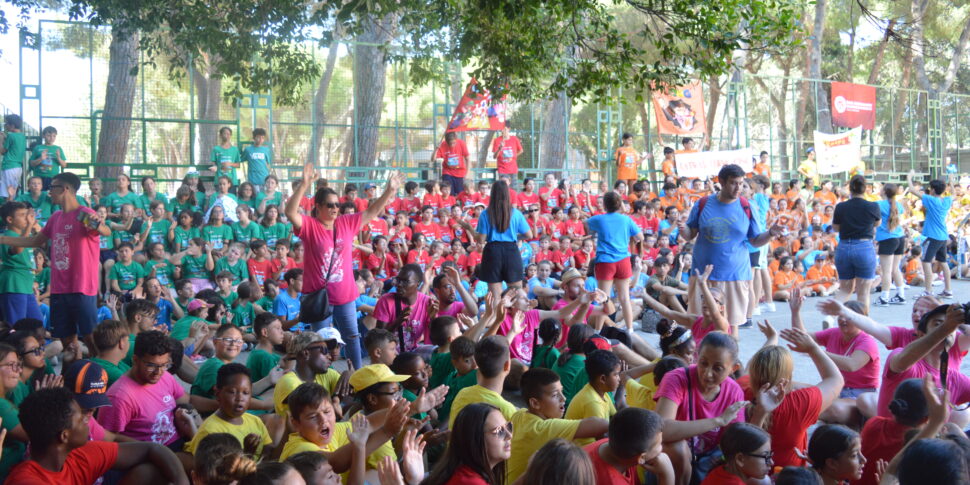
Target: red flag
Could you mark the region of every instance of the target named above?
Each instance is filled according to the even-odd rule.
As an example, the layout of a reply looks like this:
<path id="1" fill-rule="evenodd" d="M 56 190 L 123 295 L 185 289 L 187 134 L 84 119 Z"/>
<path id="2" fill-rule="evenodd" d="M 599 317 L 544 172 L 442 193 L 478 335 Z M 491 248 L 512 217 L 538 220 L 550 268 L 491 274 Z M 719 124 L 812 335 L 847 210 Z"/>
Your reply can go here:
<path id="1" fill-rule="evenodd" d="M 461 100 L 457 106 L 445 132 L 484 130 L 500 130 L 506 125 L 506 107 L 504 98 L 494 104 L 488 90 L 478 85 L 477 81 L 473 77 L 468 84 Z"/>
<path id="2" fill-rule="evenodd" d="M 834 125 L 849 128 L 861 127 L 870 130 L 874 128 L 875 116 L 876 88 L 872 86 L 861 85 L 849 83 L 832 82 L 831 89 L 832 121 Z"/>

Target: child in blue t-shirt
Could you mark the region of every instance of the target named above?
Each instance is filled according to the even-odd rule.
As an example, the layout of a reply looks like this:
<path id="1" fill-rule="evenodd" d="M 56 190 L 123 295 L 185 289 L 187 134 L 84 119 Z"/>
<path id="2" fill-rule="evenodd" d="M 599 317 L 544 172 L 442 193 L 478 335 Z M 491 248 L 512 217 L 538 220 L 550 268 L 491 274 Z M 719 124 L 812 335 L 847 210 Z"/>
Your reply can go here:
<path id="1" fill-rule="evenodd" d="M 269 167 L 272 161 L 272 156 L 270 148 L 264 145 L 267 136 L 264 128 L 257 128 L 252 131 L 253 137 L 253 144 L 244 148 L 242 158 L 247 164 L 247 179 L 254 187 L 257 193 L 262 192 L 266 177 L 270 175 Z"/>

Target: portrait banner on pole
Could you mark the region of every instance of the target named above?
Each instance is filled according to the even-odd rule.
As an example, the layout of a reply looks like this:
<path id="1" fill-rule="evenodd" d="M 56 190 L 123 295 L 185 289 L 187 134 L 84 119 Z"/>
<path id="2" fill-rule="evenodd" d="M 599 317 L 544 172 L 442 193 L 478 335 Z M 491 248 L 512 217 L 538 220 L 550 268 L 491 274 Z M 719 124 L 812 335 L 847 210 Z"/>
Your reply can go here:
<path id="1" fill-rule="evenodd" d="M 652 91 L 652 101 L 655 109 L 658 131 L 662 135 L 702 135 L 706 133 L 706 126 L 703 93 L 703 86 L 698 80 L 687 85 L 676 87 L 660 87 Z"/>
<path id="2" fill-rule="evenodd" d="M 840 173 L 846 172 L 859 165 L 861 158 L 861 126 L 842 133 L 830 134 L 815 131 L 814 135 L 817 170 L 820 175 Z"/>
<path id="3" fill-rule="evenodd" d="M 681 153 L 677 154 L 675 159 L 678 175 L 686 177 L 699 178 L 707 178 L 716 176 L 721 167 L 730 164 L 737 164 L 747 173 L 752 172 L 754 151 L 749 148 L 735 150 Z"/>
<path id="4" fill-rule="evenodd" d="M 445 132 L 451 132 L 481 130 L 491 130 L 498 131 L 505 127 L 506 121 L 506 107 L 504 98 L 494 103 L 490 92 L 477 83 L 477 79 L 472 78 L 468 84 L 464 94 L 456 108 Z"/>

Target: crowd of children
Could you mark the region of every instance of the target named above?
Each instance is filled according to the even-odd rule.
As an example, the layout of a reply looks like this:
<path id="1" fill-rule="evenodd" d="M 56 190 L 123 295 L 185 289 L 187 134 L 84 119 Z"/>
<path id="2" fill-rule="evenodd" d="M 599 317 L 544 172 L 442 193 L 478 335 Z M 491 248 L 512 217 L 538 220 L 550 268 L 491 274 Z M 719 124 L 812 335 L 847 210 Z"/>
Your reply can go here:
<path id="1" fill-rule="evenodd" d="M 48 335 L 51 259 L 44 250 L 0 246 L 0 378 L 0 477 L 10 483 L 335 484 L 714 484 L 969 483 L 970 445 L 965 433 L 970 417 L 959 405 L 970 402 L 970 380 L 958 371 L 970 343 L 963 308 L 939 301 L 952 296 L 949 279 L 969 276 L 965 237 L 970 195 L 957 181 L 945 187 L 952 233 L 945 263 L 921 264 L 922 186 L 871 183 L 865 196 L 886 209 L 877 239 L 902 238 L 904 245 L 881 257 L 875 305 L 913 304 L 912 325 L 891 328 L 867 317 L 869 302 L 829 297 L 836 293 L 834 206 L 850 196 L 830 180 L 808 189 L 801 181 L 773 182 L 762 172 L 748 177 L 741 194 L 759 216 L 788 227 L 788 232 L 771 240 L 766 265 L 756 264 L 761 252 L 750 248 L 754 282 L 748 318 L 777 311 L 776 302 L 791 307 L 791 323 L 758 323 L 766 343 L 744 363 L 719 289 L 709 284 L 711 266 L 692 272 L 692 243 L 680 234 L 689 213 L 718 186 L 669 174 L 654 193 L 648 180 L 571 183 L 548 173 L 541 183 L 502 173 L 514 207 L 524 214 L 530 236 L 516 242 L 525 269 L 520 281 L 495 294 L 478 278 L 483 248 L 476 229 L 490 201 L 490 182 L 466 183 L 458 194 L 453 180 L 388 184 L 389 196 L 378 196 L 377 186 L 345 184 L 337 201 L 326 179 L 295 179 L 293 201 L 273 174 L 265 130 L 253 131 L 254 144 L 239 151 L 225 127 L 210 159 L 216 176 L 210 187 L 191 171 L 173 194 L 160 194 L 153 179 L 118 176 L 115 191 L 104 194 L 102 181 L 91 179 L 83 201 L 107 221 L 112 234 L 100 237 L 99 324 L 86 339 L 63 345 Z M 306 322 L 301 310 L 306 284 L 333 281 L 327 259 L 308 253 L 316 224 L 346 224 L 381 208 L 348 240 L 328 231 L 325 236 L 352 255 L 357 334 L 330 321 Z M 0 210 L 6 236 L 25 237 L 39 230 L 56 210 L 46 192 L 66 158 L 51 127 L 29 161 L 36 170 L 22 195 L 12 192 Z M 609 192 L 640 233 L 630 246 L 632 275 L 628 291 L 598 287 L 594 269 L 600 242 L 588 219 L 607 212 L 603 196 Z M 808 333 L 799 315 L 806 298 L 814 296 L 832 328 Z M 794 382 L 792 352 L 807 354 L 819 375 L 817 382 Z M 930 293 L 939 274 L 943 291 L 907 299 L 905 289 L 925 282 Z M 688 312 L 689 288 L 696 288 L 703 303 L 697 313 Z M 16 152 L 22 137 L 7 135 L 3 153 Z M 637 329 L 660 334 L 655 350 Z M 365 357 L 355 364 L 350 346 L 358 346 Z M 879 344 L 892 350 L 880 363 Z M 336 210 L 336 222 L 320 215 Z"/>

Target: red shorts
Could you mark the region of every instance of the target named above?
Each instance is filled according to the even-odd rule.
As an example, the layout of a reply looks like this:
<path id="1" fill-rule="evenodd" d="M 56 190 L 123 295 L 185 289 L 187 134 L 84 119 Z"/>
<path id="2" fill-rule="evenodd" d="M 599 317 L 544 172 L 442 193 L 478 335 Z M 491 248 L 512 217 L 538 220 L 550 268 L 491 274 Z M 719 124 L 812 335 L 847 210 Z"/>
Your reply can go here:
<path id="1" fill-rule="evenodd" d="M 632 277 L 632 270 L 630 258 L 625 258 L 619 261 L 611 263 L 596 263 L 594 267 L 594 273 L 597 280 L 601 281 L 623 279 L 627 279 Z"/>

